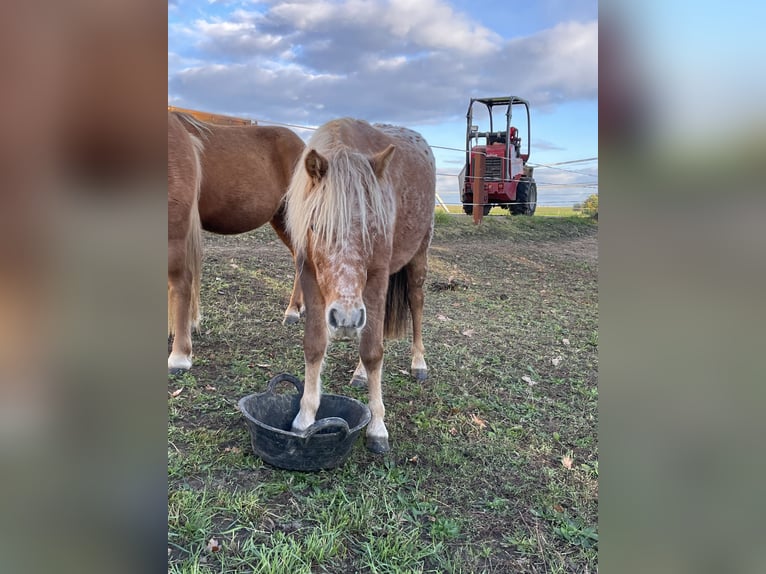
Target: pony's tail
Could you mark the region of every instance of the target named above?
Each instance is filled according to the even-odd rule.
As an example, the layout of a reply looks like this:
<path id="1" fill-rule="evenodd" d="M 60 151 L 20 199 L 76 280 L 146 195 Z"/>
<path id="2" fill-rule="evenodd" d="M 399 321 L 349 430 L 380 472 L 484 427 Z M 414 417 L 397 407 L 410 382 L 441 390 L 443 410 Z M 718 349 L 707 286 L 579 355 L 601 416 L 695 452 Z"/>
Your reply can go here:
<path id="1" fill-rule="evenodd" d="M 203 145 L 199 138 L 192 136 L 195 152 L 196 175 L 194 183 L 195 187 L 195 197 L 191 212 L 189 236 L 187 240 L 187 267 L 192 273 L 190 308 L 190 319 L 193 330 L 198 331 L 201 318 L 200 303 L 201 273 L 203 252 L 202 241 L 202 230 L 199 212 L 199 202 L 202 180 L 201 156 L 203 149 Z"/>
<path id="2" fill-rule="evenodd" d="M 193 329 L 198 330 L 201 319 L 200 304 L 201 272 L 203 251 L 202 246 L 202 231 L 198 205 L 202 179 L 201 166 L 199 159 L 202 148 L 200 141 L 193 136 L 195 151 L 195 162 L 196 166 L 194 179 L 195 195 L 190 214 L 189 231 L 186 241 L 186 257 L 185 266 L 191 273 L 191 294 L 189 308 L 189 320 Z M 175 316 L 171 298 L 172 293 L 169 286 L 168 291 L 168 336 L 175 335 Z"/>
<path id="3" fill-rule="evenodd" d="M 190 233 L 188 241 L 187 258 L 187 264 L 192 274 L 190 308 L 190 319 L 192 328 L 198 332 L 201 319 L 200 300 L 202 253 L 202 233 L 198 209 L 196 205 L 192 212 Z"/>
<path id="4" fill-rule="evenodd" d="M 406 268 L 403 268 L 389 277 L 389 281 L 386 299 L 384 326 L 384 337 L 388 339 L 397 339 L 406 336 L 411 315 L 410 310 L 408 288 L 407 273 Z"/>

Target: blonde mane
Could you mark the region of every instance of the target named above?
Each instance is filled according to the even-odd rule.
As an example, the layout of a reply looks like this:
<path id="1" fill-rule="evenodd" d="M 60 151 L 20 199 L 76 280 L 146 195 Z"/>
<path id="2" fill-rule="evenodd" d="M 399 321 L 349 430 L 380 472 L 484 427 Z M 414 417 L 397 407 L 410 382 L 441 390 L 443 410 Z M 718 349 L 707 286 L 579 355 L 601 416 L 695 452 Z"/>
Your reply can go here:
<path id="1" fill-rule="evenodd" d="M 372 250 L 373 241 L 382 238 L 385 242 L 393 231 L 392 225 L 395 220 L 395 205 L 390 188 L 390 182 L 385 176 L 379 181 L 374 172 L 367 155 L 354 150 L 340 141 L 334 128 L 314 133 L 298 163 L 286 195 L 287 211 L 287 228 L 297 254 L 306 254 L 309 229 L 313 232 L 317 248 L 328 251 L 350 242 L 360 242 L 366 254 Z M 308 173 L 305 166 L 305 157 L 313 148 L 328 160 L 327 172 L 319 182 L 315 182 Z"/>

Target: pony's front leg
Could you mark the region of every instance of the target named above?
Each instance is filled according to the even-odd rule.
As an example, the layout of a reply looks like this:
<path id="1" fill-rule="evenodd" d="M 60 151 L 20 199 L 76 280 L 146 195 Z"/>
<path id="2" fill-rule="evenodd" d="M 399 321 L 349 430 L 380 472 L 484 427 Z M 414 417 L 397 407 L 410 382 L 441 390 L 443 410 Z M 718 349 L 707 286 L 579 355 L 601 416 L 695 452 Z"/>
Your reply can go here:
<path id="1" fill-rule="evenodd" d="M 390 451 L 388 432 L 384 422 L 385 410 L 382 394 L 382 364 L 384 348 L 383 341 L 383 330 L 385 307 L 385 300 L 388 278 L 386 273 L 380 285 L 375 285 L 376 278 L 368 277 L 368 283 L 366 289 L 366 294 L 374 294 L 365 298 L 369 318 L 360 340 L 360 354 L 361 364 L 367 375 L 368 395 L 368 405 L 372 415 L 366 431 L 366 445 L 369 450 L 378 454 Z"/>
<path id="2" fill-rule="evenodd" d="M 304 391 L 300 404 L 300 409 L 292 424 L 292 432 L 301 433 L 310 427 L 315 421 L 321 398 L 321 371 L 323 359 L 323 352 L 321 357 L 310 359 L 306 354 Z"/>
<path id="3" fill-rule="evenodd" d="M 301 282 L 307 306 L 304 336 L 305 377 L 304 390 L 300 405 L 300 409 L 292 424 L 292 432 L 303 432 L 314 423 L 321 397 L 321 371 L 328 342 L 328 337 L 324 314 L 324 306 L 315 279 L 312 274 L 304 271 Z"/>
<path id="4" fill-rule="evenodd" d="M 376 368 L 368 368 L 369 406 L 372 416 L 366 432 L 366 445 L 369 450 L 377 454 L 381 454 L 390 451 L 389 440 L 389 435 L 384 422 L 385 410 L 382 397 L 382 359 L 381 357 Z"/>

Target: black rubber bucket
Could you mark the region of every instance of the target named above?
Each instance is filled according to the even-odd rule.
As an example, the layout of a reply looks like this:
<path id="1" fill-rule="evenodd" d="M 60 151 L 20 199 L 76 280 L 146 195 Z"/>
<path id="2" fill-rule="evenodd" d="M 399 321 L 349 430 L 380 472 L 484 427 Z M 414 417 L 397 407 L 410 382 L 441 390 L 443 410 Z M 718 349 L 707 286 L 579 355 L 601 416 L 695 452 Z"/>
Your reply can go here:
<path id="1" fill-rule="evenodd" d="M 319 408 L 316 415 L 316 422 L 303 433 L 291 432 L 292 422 L 300 410 L 300 402 L 303 392 L 304 383 L 293 375 L 282 373 L 271 379 L 265 392 L 244 397 L 238 402 L 238 408 L 243 414 L 250 432 L 253 451 L 267 463 L 283 469 L 303 471 L 313 471 L 338 467 L 346 461 L 362 429 L 369 423 L 371 416 L 368 406 L 355 399 L 339 395 L 322 394 Z M 292 383 L 298 389 L 298 394 L 284 394 L 275 392 L 278 384 L 284 381 Z"/>

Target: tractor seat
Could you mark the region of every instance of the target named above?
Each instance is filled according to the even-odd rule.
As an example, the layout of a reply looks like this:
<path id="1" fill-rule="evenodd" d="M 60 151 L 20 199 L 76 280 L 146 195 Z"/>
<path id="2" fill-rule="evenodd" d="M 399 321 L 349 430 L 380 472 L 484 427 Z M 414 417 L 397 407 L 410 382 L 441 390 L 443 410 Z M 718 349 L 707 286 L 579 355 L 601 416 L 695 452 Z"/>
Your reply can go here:
<path id="1" fill-rule="evenodd" d="M 497 143 L 506 144 L 506 134 L 503 132 L 495 132 L 489 134 L 488 140 L 488 144 L 493 144 Z"/>

